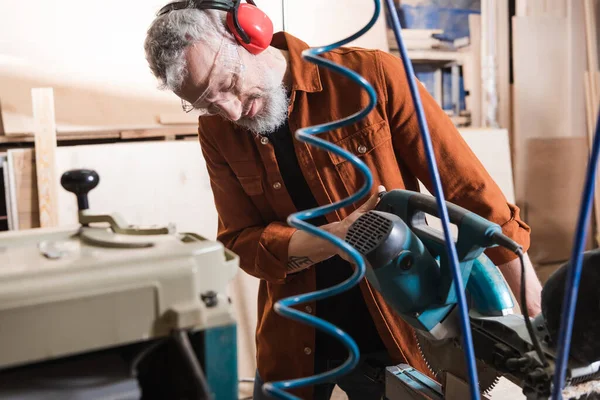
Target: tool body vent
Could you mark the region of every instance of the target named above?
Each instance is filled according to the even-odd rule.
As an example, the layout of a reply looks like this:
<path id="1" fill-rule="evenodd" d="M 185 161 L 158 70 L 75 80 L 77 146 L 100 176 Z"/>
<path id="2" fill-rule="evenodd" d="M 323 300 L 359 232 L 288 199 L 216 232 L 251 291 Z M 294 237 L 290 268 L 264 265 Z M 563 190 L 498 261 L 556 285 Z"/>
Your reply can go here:
<path id="1" fill-rule="evenodd" d="M 356 220 L 350 227 L 345 240 L 363 255 L 366 255 L 378 247 L 390 234 L 394 226 L 394 222 L 385 216 L 377 212 L 370 211 Z"/>

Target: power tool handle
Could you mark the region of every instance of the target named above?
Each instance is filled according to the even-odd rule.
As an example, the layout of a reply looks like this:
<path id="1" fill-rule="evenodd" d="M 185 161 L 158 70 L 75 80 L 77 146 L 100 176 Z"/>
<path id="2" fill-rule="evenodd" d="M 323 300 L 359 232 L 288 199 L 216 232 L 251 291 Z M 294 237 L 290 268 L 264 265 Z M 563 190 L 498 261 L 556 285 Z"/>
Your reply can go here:
<path id="1" fill-rule="evenodd" d="M 435 197 L 426 195 L 419 193 L 414 193 L 409 199 L 410 208 L 414 211 L 421 211 L 436 217 L 440 218 L 437 202 Z M 464 217 L 470 214 L 471 212 L 463 208 L 445 201 L 448 212 L 449 221 L 459 227 Z"/>

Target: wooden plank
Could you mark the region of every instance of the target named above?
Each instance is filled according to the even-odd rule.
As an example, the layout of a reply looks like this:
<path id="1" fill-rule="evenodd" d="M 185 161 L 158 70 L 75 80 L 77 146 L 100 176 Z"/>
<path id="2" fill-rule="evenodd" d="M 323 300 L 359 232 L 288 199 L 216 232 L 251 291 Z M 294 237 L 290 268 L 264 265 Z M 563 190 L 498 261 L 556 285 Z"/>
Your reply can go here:
<path id="1" fill-rule="evenodd" d="M 541 137 L 555 137 L 568 135 L 569 125 L 565 112 L 568 108 L 568 92 L 567 65 L 569 61 L 566 56 L 568 44 L 567 23 L 565 18 L 545 16 L 541 17 L 513 17 L 514 115 L 514 150 L 515 188 L 517 205 L 523 207 L 526 201 L 525 192 L 525 181 L 527 158 L 525 150 L 528 138 Z M 550 59 L 555 61 L 548 64 Z"/>
<path id="2" fill-rule="evenodd" d="M 442 69 L 437 68 L 434 72 L 434 87 L 433 96 L 436 101 L 441 107 L 443 104 L 443 82 Z"/>
<path id="3" fill-rule="evenodd" d="M 496 51 L 497 73 L 498 112 L 498 118 L 499 128 L 509 129 L 509 136 L 512 136 L 511 117 L 511 99 L 510 76 L 510 54 L 509 35 L 510 31 L 509 26 L 510 19 L 509 12 L 509 0 L 497 0 L 494 2 L 496 18 Z"/>
<path id="4" fill-rule="evenodd" d="M 180 126 L 149 130 L 125 130 L 120 133 L 120 137 L 123 139 L 137 139 L 148 138 L 165 137 L 179 135 L 197 135 L 197 126 L 191 126 L 187 125 L 185 126 Z"/>
<path id="5" fill-rule="evenodd" d="M 516 0 L 516 11 L 515 16 L 522 17 L 524 17 L 528 15 L 527 4 L 527 0 Z"/>
<path id="6" fill-rule="evenodd" d="M 496 61 L 495 28 L 495 19 L 493 14 L 494 8 L 491 0 L 481 0 L 481 21 L 480 30 L 481 40 L 480 44 L 481 48 L 480 52 L 481 84 L 481 107 L 482 121 L 481 123 L 483 127 L 496 127 L 497 115 L 497 104 L 495 100 L 496 78 L 496 70 L 495 65 Z"/>
<path id="7" fill-rule="evenodd" d="M 58 225 L 57 202 L 58 180 L 56 173 L 55 153 L 57 145 L 53 90 L 50 88 L 41 88 L 37 89 L 32 89 L 33 112 L 35 124 L 35 143 L 38 198 L 40 213 L 40 223 L 41 227 L 54 227 Z"/>
<path id="8" fill-rule="evenodd" d="M 568 105 L 567 113 L 568 129 L 564 134 L 568 136 L 585 136 L 587 128 L 586 123 L 585 86 L 582 77 L 586 69 L 586 53 L 584 11 L 583 2 L 579 1 L 571 1 L 567 13 L 567 26 L 568 42 L 566 59 L 570 61 L 566 64 L 568 73 L 566 77 L 568 81 L 567 89 L 568 91 Z"/>
<path id="9" fill-rule="evenodd" d="M 469 84 L 469 94 L 468 99 L 472 120 L 472 126 L 476 128 L 482 126 L 482 111 L 481 106 L 482 102 L 481 95 L 482 91 L 481 66 L 481 16 L 474 14 L 470 14 L 468 18 L 471 41 L 471 48 L 469 60 L 464 66 L 464 75 L 468 76 Z"/>
<path id="10" fill-rule="evenodd" d="M 531 247 L 528 252 L 532 261 L 537 264 L 546 264 L 566 261 L 570 258 L 578 217 L 582 192 L 584 187 L 588 157 L 588 144 L 585 137 L 565 137 L 555 138 L 540 137 L 528 139 L 527 144 L 526 208 L 527 222 L 531 227 Z M 588 234 L 588 239 L 592 238 L 592 234 Z M 589 241 L 587 248 L 591 247 Z"/>
<path id="11" fill-rule="evenodd" d="M 7 151 L 8 166 L 11 189 L 11 203 L 13 216 L 14 230 L 21 230 L 25 229 L 36 228 L 40 226 L 37 183 L 34 149 L 16 149 Z"/>
<path id="12" fill-rule="evenodd" d="M 600 70 L 598 55 L 597 32 L 594 1 L 592 0 L 584 0 L 585 25 L 586 33 L 587 58 L 588 62 L 588 70 L 590 74 L 592 103 L 595 108 L 600 101 L 600 81 L 598 80 L 598 76 L 595 72 Z"/>
<path id="13" fill-rule="evenodd" d="M 178 128 L 168 128 L 140 129 L 103 131 L 103 130 L 86 132 L 86 131 L 79 132 L 63 133 L 59 131 L 56 136 L 58 141 L 87 141 L 111 139 L 135 139 L 158 138 L 166 136 L 182 135 L 183 136 L 197 136 L 197 126 L 182 126 Z M 21 143 L 33 143 L 35 140 L 34 136 L 28 135 L 12 135 L 8 136 L 0 136 L 0 144 Z"/>

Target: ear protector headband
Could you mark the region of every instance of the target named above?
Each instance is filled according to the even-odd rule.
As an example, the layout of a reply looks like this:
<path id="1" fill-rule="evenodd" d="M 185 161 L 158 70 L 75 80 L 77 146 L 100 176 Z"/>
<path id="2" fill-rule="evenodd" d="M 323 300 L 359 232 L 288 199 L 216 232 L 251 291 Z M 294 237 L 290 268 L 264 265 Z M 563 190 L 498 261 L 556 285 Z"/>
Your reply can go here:
<path id="1" fill-rule="evenodd" d="M 256 55 L 268 48 L 272 40 L 273 32 L 273 24 L 269 17 L 255 5 L 254 0 L 245 0 L 248 2 L 241 4 L 241 0 L 189 0 L 185 1 L 177 1 L 169 4 L 164 7 L 158 12 L 158 16 L 165 14 L 174 10 L 179 10 L 187 8 L 206 9 L 215 9 L 227 12 L 227 26 L 229 30 L 234 36 L 237 42 L 252 54 Z"/>

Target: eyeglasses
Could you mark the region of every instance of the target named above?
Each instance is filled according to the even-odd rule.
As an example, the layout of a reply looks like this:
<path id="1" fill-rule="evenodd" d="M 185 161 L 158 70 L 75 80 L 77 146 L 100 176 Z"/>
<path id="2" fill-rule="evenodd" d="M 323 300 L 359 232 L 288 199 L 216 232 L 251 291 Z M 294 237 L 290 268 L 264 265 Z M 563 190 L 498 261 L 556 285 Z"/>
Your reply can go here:
<path id="1" fill-rule="evenodd" d="M 213 115 L 219 112 L 213 107 L 212 102 L 207 102 L 208 99 L 213 100 L 220 95 L 230 92 L 238 88 L 243 81 L 244 66 L 239 51 L 239 46 L 232 43 L 226 42 L 224 38 L 220 44 L 217 54 L 208 75 L 206 88 L 193 104 L 181 99 L 183 112 L 189 113 L 194 110 L 198 111 L 200 115 Z"/>

